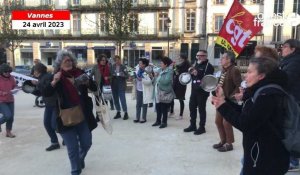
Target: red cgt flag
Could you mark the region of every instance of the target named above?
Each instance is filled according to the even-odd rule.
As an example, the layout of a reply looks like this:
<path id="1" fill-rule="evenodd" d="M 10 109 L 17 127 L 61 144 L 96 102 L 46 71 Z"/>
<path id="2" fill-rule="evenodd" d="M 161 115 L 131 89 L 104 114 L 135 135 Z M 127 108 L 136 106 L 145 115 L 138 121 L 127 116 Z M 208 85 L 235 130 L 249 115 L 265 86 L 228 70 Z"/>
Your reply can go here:
<path id="1" fill-rule="evenodd" d="M 220 45 L 228 50 L 232 50 L 235 54 L 237 57 L 249 41 L 257 33 L 262 30 L 262 26 L 260 25 L 256 26 L 254 20 L 255 17 L 242 6 L 238 0 L 234 0 L 233 4 L 232 5 L 226 18 L 225 19 L 216 41 L 216 43 Z"/>

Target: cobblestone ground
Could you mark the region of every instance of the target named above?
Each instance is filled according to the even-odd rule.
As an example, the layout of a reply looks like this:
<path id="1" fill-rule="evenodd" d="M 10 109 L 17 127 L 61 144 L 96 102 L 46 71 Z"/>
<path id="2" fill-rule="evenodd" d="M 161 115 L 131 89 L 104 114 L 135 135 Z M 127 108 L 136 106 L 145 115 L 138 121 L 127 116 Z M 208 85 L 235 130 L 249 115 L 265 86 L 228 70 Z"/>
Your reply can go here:
<path id="1" fill-rule="evenodd" d="M 241 133 L 235 129 L 235 137 L 234 150 L 230 152 L 220 153 L 210 147 L 218 141 L 218 134 L 214 122 L 214 116 L 215 114 L 213 106 L 208 101 L 207 133 L 200 136 L 196 136 L 191 133 L 183 133 L 183 128 L 187 127 L 189 123 L 188 110 L 188 101 L 185 102 L 186 108 L 183 120 L 177 121 L 173 118 L 168 118 L 168 127 L 164 129 L 160 129 L 151 126 L 155 120 L 155 115 L 153 108 L 149 108 L 148 119 L 146 123 L 142 124 L 135 124 L 133 121 L 135 114 L 135 101 L 130 99 L 130 94 L 127 95 L 130 119 L 126 121 L 121 119 L 113 120 L 114 133 L 109 135 L 100 127 L 93 131 L 93 145 L 86 158 L 86 167 L 82 174 L 85 175 L 238 175 L 241 167 L 240 160 L 242 156 L 241 137 Z M 17 136 L 15 139 L 6 138 L 3 132 L 0 135 L 0 175 L 65 175 L 70 174 L 70 167 L 65 146 L 60 149 L 50 152 L 44 151 L 50 142 L 43 127 L 43 108 L 33 107 L 34 101 L 34 96 L 20 92 L 16 96 L 14 132 Z M 175 101 L 175 113 L 178 113 L 179 107 L 179 102 Z M 116 111 L 110 111 L 113 117 Z M 295 175 L 300 173 L 289 173 L 289 175 Z M 2 130 L 6 129 L 2 124 Z"/>

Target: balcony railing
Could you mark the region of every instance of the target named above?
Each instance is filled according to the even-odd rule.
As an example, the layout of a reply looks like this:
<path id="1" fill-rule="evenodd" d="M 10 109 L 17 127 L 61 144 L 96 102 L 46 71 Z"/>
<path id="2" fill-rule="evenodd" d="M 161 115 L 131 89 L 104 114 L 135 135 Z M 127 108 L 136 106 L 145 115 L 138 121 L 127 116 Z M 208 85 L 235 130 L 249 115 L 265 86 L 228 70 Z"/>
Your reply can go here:
<path id="1" fill-rule="evenodd" d="M 80 31 L 73 32 L 75 31 L 64 29 L 66 30 L 21 30 L 22 34 L 23 35 L 19 36 L 25 39 L 49 39 L 58 40 L 63 39 L 70 40 L 74 39 L 85 40 L 103 39 L 110 40 L 115 40 L 115 36 L 111 34 L 104 32 L 102 32 L 98 29 L 83 29 Z M 143 28 L 138 31 L 133 32 L 129 34 L 128 39 L 141 40 L 153 40 L 151 39 L 160 40 L 164 40 L 168 39 L 167 31 L 161 32 L 156 28 Z M 178 39 L 180 36 L 179 29 L 175 28 L 170 28 L 169 39 Z"/>
<path id="2" fill-rule="evenodd" d="M 145 0 L 137 0 L 136 2 L 132 3 L 132 10 L 137 11 L 150 11 L 165 10 L 170 8 L 170 2 L 151 1 Z M 102 11 L 104 10 L 104 6 L 101 5 L 101 3 L 97 3 L 88 5 L 75 4 L 69 3 L 68 5 L 68 9 L 72 11 L 85 11 L 83 12 L 90 11 L 88 12 Z"/>

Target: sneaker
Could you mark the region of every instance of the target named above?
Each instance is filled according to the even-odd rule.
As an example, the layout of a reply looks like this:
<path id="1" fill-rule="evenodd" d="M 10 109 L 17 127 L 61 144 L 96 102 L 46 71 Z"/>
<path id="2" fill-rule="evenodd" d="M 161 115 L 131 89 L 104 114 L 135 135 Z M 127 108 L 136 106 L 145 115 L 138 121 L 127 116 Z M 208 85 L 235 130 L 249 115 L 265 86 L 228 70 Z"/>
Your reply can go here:
<path id="1" fill-rule="evenodd" d="M 203 127 L 199 127 L 194 133 L 194 135 L 200 135 L 206 132 L 205 128 Z"/>
<path id="2" fill-rule="evenodd" d="M 141 121 L 137 119 L 132 121 L 135 123 L 137 123 Z"/>
<path id="3" fill-rule="evenodd" d="M 57 143 L 55 144 L 50 145 L 47 149 L 46 147 L 46 151 L 51 151 L 57 149 L 61 148 L 59 147 L 61 146 Z"/>
<path id="4" fill-rule="evenodd" d="M 189 127 L 184 129 L 183 131 L 186 132 L 191 132 L 196 131 L 196 126 L 194 126 L 190 125 Z"/>
<path id="5" fill-rule="evenodd" d="M 292 165 L 290 164 L 288 171 L 291 172 L 295 172 L 300 170 L 299 167 L 299 165 L 294 166 L 296 165 Z"/>
<path id="6" fill-rule="evenodd" d="M 233 145 L 231 144 L 225 143 L 223 146 L 217 149 L 219 152 L 223 152 L 232 151 L 233 149 Z"/>
<path id="7" fill-rule="evenodd" d="M 122 117 L 121 116 L 120 112 L 117 112 L 117 113 L 114 118 L 114 119 L 118 119 Z"/>
<path id="8" fill-rule="evenodd" d="M 128 114 L 126 111 L 123 118 L 123 120 L 125 120 L 129 119 Z"/>

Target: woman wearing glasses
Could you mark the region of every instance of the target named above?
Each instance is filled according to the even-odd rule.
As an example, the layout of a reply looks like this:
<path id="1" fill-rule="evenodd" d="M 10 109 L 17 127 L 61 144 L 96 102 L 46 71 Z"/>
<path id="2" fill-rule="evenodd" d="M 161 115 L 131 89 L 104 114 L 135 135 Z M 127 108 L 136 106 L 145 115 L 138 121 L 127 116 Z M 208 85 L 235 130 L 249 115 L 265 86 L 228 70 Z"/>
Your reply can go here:
<path id="1" fill-rule="evenodd" d="M 0 67 L 0 112 L 4 116 L 0 116 L 0 125 L 6 122 L 6 137 L 10 138 L 14 138 L 16 136 L 11 132 L 12 128 L 14 119 L 14 99 L 12 91 L 16 86 L 16 82 L 13 76 L 9 75 L 12 71 L 12 69 L 9 65 L 4 63 Z"/>

